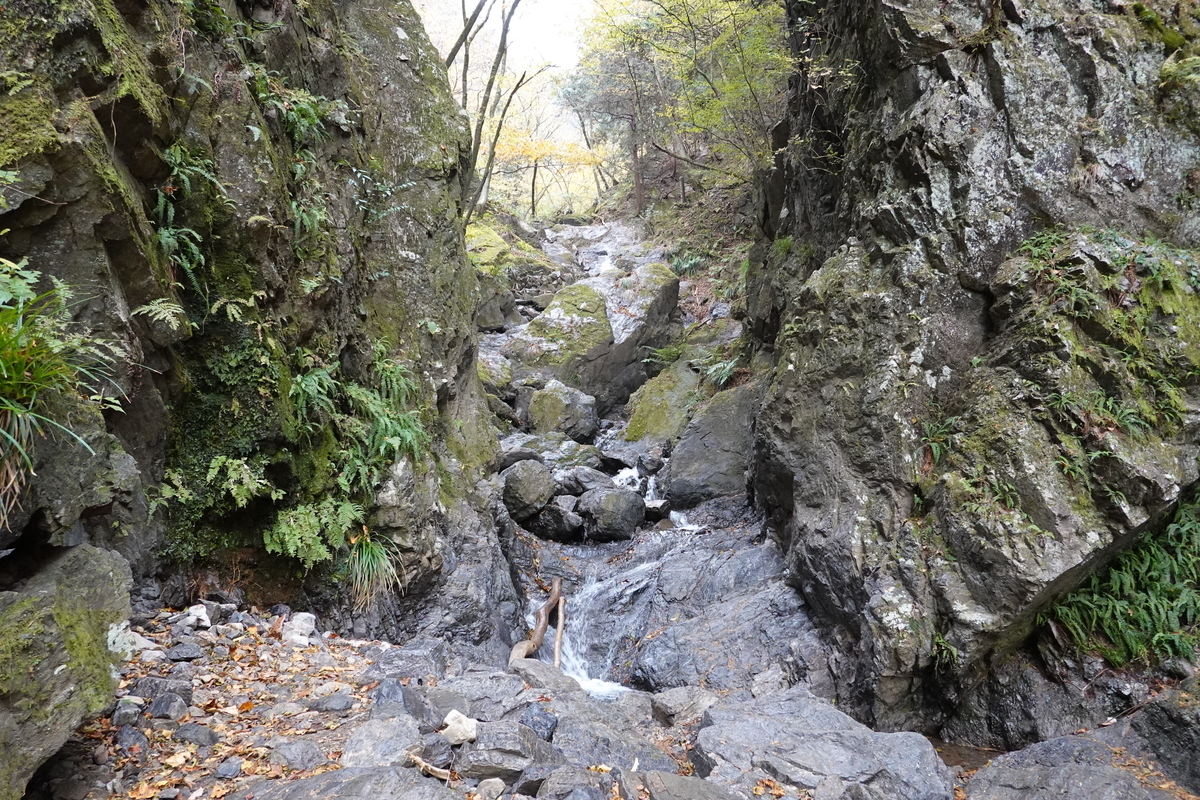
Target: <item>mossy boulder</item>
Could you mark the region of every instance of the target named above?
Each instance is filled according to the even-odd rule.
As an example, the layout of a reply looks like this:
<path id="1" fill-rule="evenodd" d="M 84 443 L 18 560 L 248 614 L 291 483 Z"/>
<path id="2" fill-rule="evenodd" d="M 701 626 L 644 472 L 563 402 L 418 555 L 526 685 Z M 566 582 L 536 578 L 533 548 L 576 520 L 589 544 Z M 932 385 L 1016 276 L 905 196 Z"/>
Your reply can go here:
<path id="1" fill-rule="evenodd" d="M 515 391 L 512 385 L 514 376 L 512 363 L 506 358 L 492 351 L 482 350 L 477 355 L 476 366 L 480 382 L 486 392 L 507 401 L 515 399 Z"/>
<path id="2" fill-rule="evenodd" d="M 631 395 L 628 402 L 629 421 L 623 436 L 626 441 L 662 444 L 679 440 L 696 407 L 713 392 L 711 385 L 705 385 L 695 362 L 711 358 L 738 339 L 742 331 L 741 325 L 731 319 L 719 319 L 691 326 L 680 344 L 673 347 L 675 359 Z"/>
<path id="3" fill-rule="evenodd" d="M 701 399 L 700 388 L 700 376 L 687 360 L 679 358 L 633 393 L 628 404 L 630 415 L 623 437 L 630 442 L 647 441 L 660 444 L 677 440 L 686 427 L 694 409 Z"/>
<path id="4" fill-rule="evenodd" d="M 679 334 L 673 315 L 678 303 L 679 280 L 665 265 L 652 263 L 626 273 L 613 268 L 560 290 L 541 315 L 514 334 L 501 352 L 519 365 L 518 374 L 553 376 L 596 397 L 599 413 L 625 401 L 652 373 L 645 361 L 647 351 L 664 345 Z"/>
<path id="5" fill-rule="evenodd" d="M 558 291 L 569 276 L 562 265 L 557 264 L 527 241 L 514 229 L 515 221 L 510 225 L 498 217 L 488 215 L 466 226 L 467 253 L 471 263 L 479 273 L 493 279 L 500 288 L 522 297 Z"/>
<path id="6" fill-rule="evenodd" d="M 544 388 L 532 391 L 525 402 L 519 403 L 518 410 L 524 410 L 531 428 L 535 433 L 562 432 L 576 441 L 586 443 L 593 439 L 598 429 L 595 398 L 553 379 L 547 382 Z"/>
<path id="7" fill-rule="evenodd" d="M 583 369 L 590 362 L 600 357 L 613 344 L 613 332 L 606 309 L 605 297 L 590 285 L 578 283 L 561 290 L 542 314 L 531 322 L 502 349 L 503 355 L 531 370 L 546 369 L 554 373 L 565 374 Z"/>
<path id="8" fill-rule="evenodd" d="M 108 649 L 110 633 L 129 618 L 131 577 L 127 562 L 117 553 L 85 545 L 54 550 L 43 565 L 25 565 L 34 573 L 29 578 L 0 593 L 0 800 L 20 800 L 34 771 L 47 758 L 59 750 L 80 723 L 99 713 L 111 700 L 117 684 L 119 655 Z"/>

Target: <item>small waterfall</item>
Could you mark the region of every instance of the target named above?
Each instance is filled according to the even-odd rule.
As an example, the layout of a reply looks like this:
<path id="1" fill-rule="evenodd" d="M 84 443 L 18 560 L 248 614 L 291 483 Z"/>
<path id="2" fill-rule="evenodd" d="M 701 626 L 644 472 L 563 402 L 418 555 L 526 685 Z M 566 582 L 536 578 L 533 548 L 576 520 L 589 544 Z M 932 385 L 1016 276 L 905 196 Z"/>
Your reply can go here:
<path id="1" fill-rule="evenodd" d="M 631 623 L 636 617 L 635 610 L 644 591 L 653 584 L 662 561 L 655 559 L 601 579 L 593 573 L 579 589 L 566 596 L 566 627 L 563 641 L 561 666 L 563 673 L 575 679 L 592 696 L 598 698 L 612 698 L 630 689 L 597 676 L 610 674 L 620 642 L 627 637 L 628 628 L 620 623 L 627 618 Z M 545 661 L 553 661 L 553 631 L 549 631 L 537 657 Z"/>

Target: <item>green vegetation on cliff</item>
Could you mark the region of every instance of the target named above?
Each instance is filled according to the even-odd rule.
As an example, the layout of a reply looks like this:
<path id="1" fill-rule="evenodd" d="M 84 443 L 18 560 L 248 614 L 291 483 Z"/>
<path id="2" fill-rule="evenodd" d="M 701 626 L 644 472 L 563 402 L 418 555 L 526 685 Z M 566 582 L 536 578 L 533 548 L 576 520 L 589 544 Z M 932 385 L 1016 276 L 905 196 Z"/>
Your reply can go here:
<path id="1" fill-rule="evenodd" d="M 114 404 L 104 396 L 109 387 L 104 384 L 113 355 L 111 347 L 94 339 L 72 320 L 69 289 L 60 285 L 39 294 L 37 287 L 43 276 L 23 263 L 0 258 L 0 455 L 0 531 L 7 529 L 10 512 L 16 507 L 33 466 L 30 450 L 36 437 L 52 432 L 67 433 L 87 449 L 88 445 L 72 431 L 60 408 L 68 395 L 90 397 L 103 408 Z"/>
<path id="2" fill-rule="evenodd" d="M 1200 505 L 1193 503 L 1180 507 L 1173 522 L 1160 533 L 1149 535 L 1133 549 L 1118 555 L 1107 568 L 1093 575 L 1084 585 L 1061 600 L 1041 618 L 1042 623 L 1052 621 L 1061 625 L 1080 649 L 1095 649 L 1116 667 L 1134 661 L 1148 661 L 1156 657 L 1179 657 L 1191 659 L 1200 640 Z"/>

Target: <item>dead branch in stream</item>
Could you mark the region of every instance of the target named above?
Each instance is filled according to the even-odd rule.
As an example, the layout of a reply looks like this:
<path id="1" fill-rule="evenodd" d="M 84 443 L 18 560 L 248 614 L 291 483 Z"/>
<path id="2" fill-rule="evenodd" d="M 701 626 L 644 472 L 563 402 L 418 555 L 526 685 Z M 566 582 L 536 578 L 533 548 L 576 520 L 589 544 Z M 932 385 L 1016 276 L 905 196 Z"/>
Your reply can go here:
<path id="1" fill-rule="evenodd" d="M 565 626 L 565 597 L 560 597 L 558 602 L 557 617 L 557 625 L 554 648 L 554 658 L 553 665 L 557 668 L 561 668 L 561 652 Z"/>
<path id="2" fill-rule="evenodd" d="M 445 781 L 451 780 L 452 776 L 451 772 L 445 769 L 439 768 L 425 761 L 416 754 L 411 752 L 408 755 L 411 762 L 423 772 L 432 777 Z"/>
<path id="3" fill-rule="evenodd" d="M 532 657 L 542 645 L 549 623 L 550 613 L 557 605 L 561 597 L 562 583 L 561 578 L 554 578 L 551 585 L 550 595 L 547 601 L 538 611 L 535 620 L 535 627 L 529 638 L 514 645 L 510 654 L 509 663 L 518 659 Z"/>

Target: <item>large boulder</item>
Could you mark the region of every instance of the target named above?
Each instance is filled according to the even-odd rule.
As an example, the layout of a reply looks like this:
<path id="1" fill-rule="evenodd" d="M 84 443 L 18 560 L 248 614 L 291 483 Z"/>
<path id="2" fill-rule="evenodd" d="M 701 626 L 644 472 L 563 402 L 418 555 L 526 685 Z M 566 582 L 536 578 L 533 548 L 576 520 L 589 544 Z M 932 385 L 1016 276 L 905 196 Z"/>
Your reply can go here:
<path id="1" fill-rule="evenodd" d="M 347 768 L 289 782 L 271 782 L 255 795 L 260 800 L 325 800 L 330 797 L 339 800 L 378 800 L 383 797 L 392 800 L 462 800 L 462 794 L 431 778 L 426 778 L 417 769 L 390 766 L 371 768 Z"/>
<path id="2" fill-rule="evenodd" d="M 616 541 L 629 539 L 645 519 L 645 503 L 641 496 L 631 490 L 615 487 L 609 488 L 600 488 L 587 491 L 580 498 L 576 509 L 579 516 L 583 518 L 587 537 L 596 541 Z"/>
<path id="3" fill-rule="evenodd" d="M 344 747 L 340 763 L 345 767 L 410 766 L 409 752 L 420 750 L 424 744 L 417 720 L 407 715 L 397 715 L 387 719 L 371 719 L 357 727 Z"/>
<path id="4" fill-rule="evenodd" d="M 568 469 L 578 466 L 584 466 L 597 469 L 602 466 L 603 460 L 599 449 L 592 445 L 579 443 L 560 432 L 551 432 L 543 434 L 516 433 L 506 438 L 502 443 L 503 449 L 501 459 L 507 458 L 506 453 L 526 457 L 530 454 L 536 454 L 537 459 L 556 469 Z"/>
<path id="5" fill-rule="evenodd" d="M 519 365 L 518 372 L 556 377 L 595 397 L 600 414 L 624 400 L 650 377 L 651 367 L 644 362 L 647 349 L 667 345 L 672 331 L 672 314 L 678 303 L 679 280 L 665 264 L 653 263 L 640 266 L 628 273 L 609 267 L 596 276 L 567 287 L 558 293 L 543 313 L 522 329 L 515 331 L 501 353 Z"/>
<path id="6" fill-rule="evenodd" d="M 564 763 L 563 757 L 556 748 L 543 741 L 528 727 L 515 721 L 480 723 L 476 740 L 463 745 L 457 764 L 457 771 L 466 777 L 478 779 L 499 778 L 511 784 L 526 769 L 535 765 L 559 765 Z"/>
<path id="7" fill-rule="evenodd" d="M 1153 30 L 1192 24 L 1166 5 L 1126 7 L 1069 2 L 942 5 L 934 0 L 817 4 L 788 0 L 789 12 L 810 32 L 801 56 L 864 68 L 839 91 L 801 81 L 783 130 L 816 140 L 781 153 L 780 200 L 766 215 L 778 238 L 751 259 L 746 291 L 747 326 L 775 361 L 756 432 L 752 491 L 774 535 L 787 546 L 791 579 L 861 668 L 840 673 L 841 694 L 855 715 L 888 729 L 937 725 L 944 701 L 1019 644 L 1054 597 L 1073 588 L 1167 514 L 1197 477 L 1196 406 L 1171 394 L 1197 366 L 1199 304 L 1182 253 L 1129 238 L 1143 231 L 1182 248 L 1200 244 L 1200 205 L 1179 202 L 1200 159 L 1200 140 L 1164 113 L 1159 76 L 1171 50 Z M 1133 418 L 1133 428 L 1111 425 L 1097 403 Z M 935 654 L 957 651 L 934 680 Z M 912 702 L 927 688 L 930 704 Z"/>
<path id="8" fill-rule="evenodd" d="M 543 388 L 520 393 L 517 412 L 523 416 L 534 433 L 541 434 L 558 431 L 565 434 L 574 440 L 583 443 L 590 442 L 596 435 L 599 423 L 596 412 L 596 398 L 579 390 L 571 388 L 556 379 L 549 379 Z"/>
<path id="9" fill-rule="evenodd" d="M 524 522 L 526 528 L 540 538 L 565 543 L 573 543 L 581 540 L 584 536 L 585 522 L 583 517 L 555 502 L 548 504 L 537 514 Z"/>
<path id="10" fill-rule="evenodd" d="M 754 444 L 752 428 L 760 396 L 760 387 L 756 384 L 747 384 L 717 394 L 696 415 L 688 425 L 671 456 L 666 494 L 674 508 L 683 509 L 717 497 L 745 493 L 747 484 L 746 474 L 752 458 Z"/>
<path id="11" fill-rule="evenodd" d="M 604 354 L 612 345 L 613 335 L 603 294 L 589 285 L 576 283 L 561 290 L 543 313 L 522 329 L 516 331 L 501 352 L 505 357 L 530 369 L 553 375 L 565 375 L 577 372 L 583 366 Z"/>
<path id="12" fill-rule="evenodd" d="M 708 710 L 703 718 L 692 756 L 698 774 L 718 783 L 750 790 L 763 776 L 809 790 L 831 791 L 830 797 L 841 797 L 843 791 L 853 791 L 849 796 L 877 800 L 951 800 L 952 788 L 951 776 L 927 739 L 916 733 L 876 733 L 798 686 L 783 693 L 749 703 Z"/>
<path id="13" fill-rule="evenodd" d="M 478 330 L 482 332 L 498 332 L 521 324 L 524 320 L 518 312 L 512 292 L 496 277 L 484 273 L 479 276 L 480 298 L 475 317 Z"/>
<path id="14" fill-rule="evenodd" d="M 571 469 L 555 472 L 554 476 L 563 494 L 579 496 L 593 489 L 603 489 L 612 488 L 614 484 L 612 477 L 601 471 L 587 467 L 576 467 Z"/>
<path id="15" fill-rule="evenodd" d="M 120 655 L 109 650 L 110 633 L 118 631 L 130 614 L 129 593 L 132 582 L 128 563 L 116 553 L 85 545 L 56 551 L 27 578 L 0 592 L 0 799 L 15 800 L 23 796 L 28 780 L 44 760 L 59 750 L 80 723 L 96 715 L 112 701 Z"/>
<path id="16" fill-rule="evenodd" d="M 978 771 L 966 785 L 965 797 L 969 800 L 1050 800 L 1054 798 L 1092 798 L 1107 800 L 1168 800 L 1179 795 L 1146 786 L 1139 778 L 1139 771 L 1150 772 L 1136 762 L 1123 769 L 1116 765 L 1120 755 L 1111 745 L 1083 736 L 1068 736 L 1037 743 L 1018 751 L 998 756 Z"/>
<path id="17" fill-rule="evenodd" d="M 513 387 L 513 370 L 511 362 L 495 351 L 482 350 L 477 354 L 476 368 L 481 383 L 486 392 L 506 402 L 513 402 L 516 398 L 516 392 Z"/>
<path id="18" fill-rule="evenodd" d="M 540 462 L 533 460 L 522 460 L 507 469 L 501 475 L 504 481 L 503 501 L 513 519 L 520 523 L 540 512 L 554 495 L 557 485 L 550 471 Z"/>
<path id="19" fill-rule="evenodd" d="M 686 359 L 680 358 L 673 362 L 635 391 L 628 400 L 629 420 L 623 435 L 627 441 L 638 442 L 644 441 L 659 444 L 676 441 L 683 433 L 691 417 L 691 413 L 700 400 L 700 373 L 692 368 Z"/>

